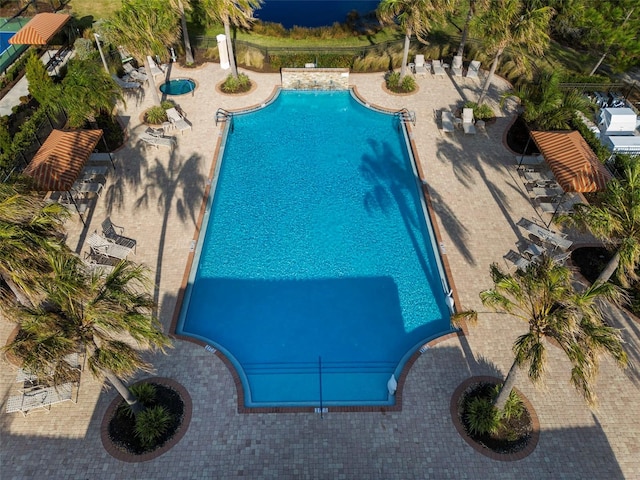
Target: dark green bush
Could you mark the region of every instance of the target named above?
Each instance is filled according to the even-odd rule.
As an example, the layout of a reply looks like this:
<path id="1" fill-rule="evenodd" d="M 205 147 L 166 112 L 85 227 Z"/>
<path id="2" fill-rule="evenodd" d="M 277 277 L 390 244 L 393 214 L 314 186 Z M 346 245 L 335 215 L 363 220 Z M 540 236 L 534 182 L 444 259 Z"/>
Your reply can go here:
<path id="1" fill-rule="evenodd" d="M 173 417 L 165 407 L 161 406 L 156 406 L 147 409 L 139 413 L 136 418 L 135 425 L 135 434 L 145 448 L 154 446 L 156 442 L 167 430 L 169 426 L 173 421 Z"/>
<path id="2" fill-rule="evenodd" d="M 396 93 L 407 93 L 411 92 L 415 90 L 417 86 L 415 80 L 411 75 L 407 75 L 400 81 L 400 72 L 389 72 L 385 77 L 386 85 L 389 90 Z"/>
<path id="3" fill-rule="evenodd" d="M 251 82 L 249 78 L 246 74 L 240 73 L 237 78 L 230 74 L 221 86 L 221 90 L 226 93 L 242 93 L 250 90 L 251 86 Z"/>

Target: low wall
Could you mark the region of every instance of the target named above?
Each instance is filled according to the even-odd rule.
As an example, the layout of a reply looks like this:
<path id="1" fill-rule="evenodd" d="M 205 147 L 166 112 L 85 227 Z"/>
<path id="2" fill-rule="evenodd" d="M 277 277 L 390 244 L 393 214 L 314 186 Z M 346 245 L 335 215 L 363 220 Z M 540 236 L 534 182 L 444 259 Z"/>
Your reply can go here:
<path id="1" fill-rule="evenodd" d="M 281 68 L 281 81 L 283 89 L 306 90 L 310 89 L 321 90 L 345 90 L 349 88 L 349 68 Z"/>

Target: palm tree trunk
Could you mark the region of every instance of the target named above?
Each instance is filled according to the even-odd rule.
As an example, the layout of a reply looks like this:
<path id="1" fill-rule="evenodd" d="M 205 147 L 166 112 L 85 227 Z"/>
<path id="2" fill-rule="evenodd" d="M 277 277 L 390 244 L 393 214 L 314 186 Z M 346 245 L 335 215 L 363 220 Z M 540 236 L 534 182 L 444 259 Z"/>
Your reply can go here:
<path id="1" fill-rule="evenodd" d="M 609 49 L 607 49 L 602 55 L 597 63 L 589 74 L 589 76 L 593 76 L 604 60 L 608 54 L 609 53 Z"/>
<path id="2" fill-rule="evenodd" d="M 609 281 L 612 276 L 617 269 L 619 265 L 620 255 L 619 251 L 616 251 L 615 255 L 611 259 L 605 268 L 600 274 L 594 283 L 603 283 Z"/>
<path id="3" fill-rule="evenodd" d="M 150 63 L 149 65 L 148 57 L 145 57 L 144 61 L 145 67 L 145 71 L 147 74 L 150 89 L 152 94 L 152 98 L 155 105 L 160 106 L 161 104 L 160 97 L 157 90 L 155 81 L 154 76 L 151 72 Z"/>
<path id="4" fill-rule="evenodd" d="M 409 49 L 410 45 L 410 38 L 412 32 L 410 28 L 407 28 L 405 36 L 404 48 L 403 53 L 402 64 L 400 74 L 400 81 L 404 78 L 406 74 L 406 68 L 408 60 Z"/>
<path id="5" fill-rule="evenodd" d="M 475 4 L 475 0 L 469 0 L 469 10 L 467 15 L 462 33 L 461 40 L 460 44 L 457 51 L 457 56 L 462 57 L 464 53 L 464 49 L 468 35 L 469 27 L 471 21 L 473 17 Z"/>
<path id="6" fill-rule="evenodd" d="M 229 61 L 233 77 L 237 79 L 238 77 L 238 73 L 234 55 L 233 46 L 230 29 L 230 23 L 228 20 L 224 20 L 224 26 L 225 34 L 227 42 L 227 46 L 229 57 Z"/>
<path id="7" fill-rule="evenodd" d="M 183 37 L 186 59 L 186 64 L 190 65 L 194 63 L 194 60 L 190 43 L 190 40 L 187 28 L 187 24 L 182 1 L 178 0 L 178 5 L 181 15 L 181 22 Z"/>
<path id="8" fill-rule="evenodd" d="M 138 414 L 144 409 L 142 404 L 139 403 L 137 399 L 118 377 L 110 371 L 106 370 L 102 372 L 104 375 L 115 388 L 122 397 L 127 403 L 130 407 L 134 414 Z"/>
<path id="9" fill-rule="evenodd" d="M 491 65 L 491 67 L 483 86 L 481 93 L 478 99 L 478 105 L 482 105 L 485 97 L 490 86 L 496 69 L 502 54 L 505 48 L 500 48 L 497 52 Z"/>
<path id="10" fill-rule="evenodd" d="M 502 411 L 504 408 L 511 392 L 515 384 L 519 367 L 514 359 L 514 361 L 512 365 L 501 389 L 499 393 L 494 402 L 494 405 L 498 410 Z"/>

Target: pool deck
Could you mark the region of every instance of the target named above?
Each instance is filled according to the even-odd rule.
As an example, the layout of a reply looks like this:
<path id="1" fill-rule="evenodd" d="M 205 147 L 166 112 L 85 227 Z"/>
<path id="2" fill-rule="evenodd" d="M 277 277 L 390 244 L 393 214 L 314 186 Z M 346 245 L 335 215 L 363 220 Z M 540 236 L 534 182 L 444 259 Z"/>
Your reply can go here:
<path id="1" fill-rule="evenodd" d="M 622 328 L 632 365 L 620 372 L 609 359 L 602 362 L 596 391 L 601 402 L 592 412 L 569 384 L 569 362 L 551 345 L 545 385 L 536 388 L 525 379 L 518 386 L 534 406 L 542 429 L 538 446 L 526 459 L 508 462 L 496 461 L 479 454 L 458 435 L 449 415 L 449 401 L 457 386 L 471 375 L 505 375 L 512 361 L 511 345 L 525 327 L 510 317 L 489 313 L 481 307 L 477 293 L 490 285 L 489 265 L 501 259 L 523 236 L 516 223 L 521 217 L 538 218 L 514 167 L 514 155 L 503 146 L 503 134 L 512 118 L 512 108 L 474 136 L 441 133 L 433 116 L 436 111 L 460 106 L 463 99 L 475 99 L 481 85 L 478 80 L 436 77 L 418 78 L 419 93 L 395 97 L 382 91 L 383 74 L 351 74 L 350 81 L 368 102 L 391 109 L 409 108 L 418 115 L 413 135 L 462 307 L 481 310 L 481 322 L 465 336 L 449 338 L 430 349 L 413 364 L 403 390 L 403 411 L 382 413 L 327 413 L 323 420 L 317 414 L 237 414 L 237 392 L 231 374 L 221 359 L 195 344 L 178 340 L 169 354 L 150 357 L 158 376 L 173 378 L 187 388 L 193 401 L 193 416 L 187 433 L 176 446 L 159 458 L 140 464 L 126 463 L 109 456 L 100 442 L 100 427 L 105 410 L 117 394 L 113 389 L 104 392 L 87 371 L 82 377 L 79 402 L 55 405 L 48 415 L 37 411 L 28 416 L 0 414 L 0 471 L 3 480 L 41 477 L 54 479 L 161 478 L 307 478 L 314 479 L 523 478 L 640 478 L 640 423 L 635 412 L 640 404 L 640 324 L 622 311 L 610 310 L 610 321 Z M 214 63 L 191 70 L 174 69 L 173 77 L 191 77 L 199 83 L 194 95 L 174 97 L 193 125 L 193 130 L 175 134 L 179 146 L 172 151 L 145 146 L 136 139 L 143 130 L 140 114 L 152 104 L 151 96 L 129 97 L 120 115 L 130 135 L 126 145 L 114 155 L 116 166 L 84 229 L 77 218 L 68 222 L 70 247 L 84 253 L 84 240 L 108 216 L 139 244 L 132 260 L 148 265 L 156 281 L 160 318 L 167 329 L 172 319 L 220 130 L 214 126 L 214 113 L 219 107 L 232 110 L 263 103 L 280 83 L 280 75 L 248 73 L 258 87 L 246 96 L 223 96 L 213 87 L 227 75 Z M 0 374 L 0 394 L 3 400 L 16 393 L 15 369 L 4 362 Z M 1 321 L 0 340 L 3 344 L 13 326 Z M 492 87 L 491 98 L 497 112 L 498 89 Z M 578 242 L 590 242 L 589 237 L 569 233 Z"/>

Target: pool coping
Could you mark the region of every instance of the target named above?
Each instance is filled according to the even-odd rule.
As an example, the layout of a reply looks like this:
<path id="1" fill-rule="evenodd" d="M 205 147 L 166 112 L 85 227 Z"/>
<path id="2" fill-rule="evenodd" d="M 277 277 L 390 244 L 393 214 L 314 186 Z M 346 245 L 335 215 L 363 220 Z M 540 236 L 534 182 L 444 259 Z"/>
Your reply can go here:
<path id="1" fill-rule="evenodd" d="M 169 335 L 173 338 L 190 342 L 200 346 L 211 352 L 225 364 L 231 375 L 236 388 L 238 413 L 311 413 L 319 411 L 316 407 L 307 406 L 301 407 L 246 407 L 244 400 L 244 390 L 241 378 L 230 359 L 218 349 L 214 349 L 204 341 L 177 333 L 176 331 L 191 271 L 196 254 L 195 250 L 189 252 L 181 284 L 177 296 L 169 331 Z M 324 407 L 324 413 L 333 412 L 395 412 L 402 411 L 404 384 L 411 368 L 420 356 L 439 343 L 457 337 L 468 335 L 467 324 L 461 319 L 458 331 L 448 332 L 428 341 L 415 351 L 407 360 L 397 380 L 396 400 L 394 405 L 360 406 L 332 406 Z M 442 238 L 437 223 L 424 173 L 420 161 L 410 125 L 405 123 L 410 146 L 421 185 L 421 189 L 436 241 L 439 246 L 437 253 L 448 282 L 455 305 L 461 305 L 449 263 L 443 248 Z M 203 197 L 192 240 L 196 245 L 200 234 L 214 175 L 217 167 L 226 124 L 222 123 L 218 129 L 218 135 Z M 281 87 L 276 85 L 268 98 L 263 102 L 237 110 L 230 110 L 231 113 L 245 113 L 261 108 L 269 103 L 279 94 Z M 350 90 L 357 99 L 369 108 L 391 113 L 396 111 L 365 101 L 354 85 L 350 85 Z"/>

